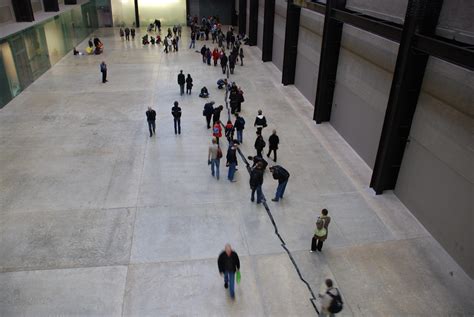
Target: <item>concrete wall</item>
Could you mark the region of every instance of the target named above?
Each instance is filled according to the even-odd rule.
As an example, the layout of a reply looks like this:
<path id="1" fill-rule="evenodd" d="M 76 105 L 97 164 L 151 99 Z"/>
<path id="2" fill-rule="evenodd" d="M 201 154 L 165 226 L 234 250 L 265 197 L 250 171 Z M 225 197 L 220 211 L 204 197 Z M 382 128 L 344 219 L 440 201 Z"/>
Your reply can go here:
<path id="1" fill-rule="evenodd" d="M 324 16 L 306 9 L 301 10 L 298 44 L 298 48 L 296 66 L 295 85 L 306 98 L 314 105 L 315 101 L 317 82 L 318 76 L 320 55 L 324 20 Z"/>
<path id="2" fill-rule="evenodd" d="M 246 34 L 250 33 L 249 32 L 249 28 L 250 14 L 250 0 L 241 0 L 243 1 L 247 1 L 246 8 Z"/>
<path id="3" fill-rule="evenodd" d="M 12 5 L 11 4 L 11 0 L 0 0 L 0 24 L 15 22 L 15 17 Z"/>
<path id="4" fill-rule="evenodd" d="M 225 25 L 230 25 L 231 23 L 232 1 L 212 0 L 199 0 L 199 11 L 200 17 L 205 16 L 209 16 L 214 15 L 219 16 L 221 23 Z"/>
<path id="5" fill-rule="evenodd" d="M 279 70 L 282 71 L 283 67 L 284 40 L 285 38 L 286 16 L 286 2 L 282 0 L 276 0 L 275 3 L 274 33 L 273 44 L 272 62 L 276 65 Z"/>
<path id="6" fill-rule="evenodd" d="M 430 58 L 430 60 L 410 133 L 410 142 L 406 149 L 395 192 L 400 199 L 441 244 L 464 268 L 470 276 L 474 277 L 474 151 L 474 78 L 473 73 L 440 60 Z"/>
<path id="7" fill-rule="evenodd" d="M 265 0 L 259 0 L 258 16 L 257 45 L 260 49 L 262 49 L 263 41 L 263 37 L 264 17 L 264 6 Z"/>
<path id="8" fill-rule="evenodd" d="M 392 21 L 392 22 L 403 23 L 406 11 L 408 0 L 347 0 L 346 5 L 347 8 L 370 15 L 376 17 Z"/>
<path id="9" fill-rule="evenodd" d="M 369 166 L 373 168 L 375 161 L 391 85 L 398 49 L 398 44 L 353 27 L 345 25 L 343 29 L 342 44 L 339 61 L 334 98 L 330 122 Z"/>

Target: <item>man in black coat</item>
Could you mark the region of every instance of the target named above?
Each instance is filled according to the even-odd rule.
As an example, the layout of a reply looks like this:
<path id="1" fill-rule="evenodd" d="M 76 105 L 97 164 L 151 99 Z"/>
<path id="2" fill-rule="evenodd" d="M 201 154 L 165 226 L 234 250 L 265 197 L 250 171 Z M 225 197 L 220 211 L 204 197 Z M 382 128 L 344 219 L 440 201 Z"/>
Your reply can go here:
<path id="1" fill-rule="evenodd" d="M 234 283 L 235 285 L 235 273 L 240 270 L 240 261 L 237 253 L 231 249 L 230 243 L 225 245 L 225 250 L 221 252 L 218 258 L 218 265 L 219 273 L 224 276 L 224 287 L 229 289 L 231 298 L 235 298 Z"/>
<path id="2" fill-rule="evenodd" d="M 262 136 L 261 131 L 258 131 L 257 129 L 256 135 L 257 133 L 257 137 L 255 141 L 254 146 L 257 152 L 257 156 L 263 157 L 262 154 L 264 147 L 265 149 L 266 144 Z"/>
<path id="3" fill-rule="evenodd" d="M 226 72 L 228 60 L 228 58 L 225 53 L 223 53 L 220 59 L 220 62 L 222 69 L 223 74 L 227 73 Z"/>
<path id="4" fill-rule="evenodd" d="M 258 162 L 255 167 L 251 170 L 250 177 L 250 182 L 249 180 L 251 191 L 252 189 L 251 196 L 251 201 L 254 202 L 255 200 L 255 192 L 257 192 L 257 204 L 260 204 L 263 200 L 262 186 L 263 184 L 263 177 L 264 171 L 262 162 Z"/>
<path id="5" fill-rule="evenodd" d="M 213 101 L 209 102 L 204 105 L 203 116 L 207 117 L 206 118 L 207 125 L 207 129 L 209 129 L 211 128 L 210 124 L 214 111 L 214 107 L 212 106 L 216 103 Z"/>
<path id="6" fill-rule="evenodd" d="M 277 162 L 277 153 L 279 142 L 279 138 L 277 134 L 276 135 L 276 130 L 273 130 L 273 132 L 271 136 L 269 138 L 269 150 L 267 154 L 267 157 L 270 157 L 271 152 L 273 151 L 274 155 L 274 161 Z"/>
<path id="7" fill-rule="evenodd" d="M 177 81 L 180 87 L 180 94 L 182 95 L 184 94 L 184 90 L 186 81 L 185 75 L 184 75 L 182 70 L 181 69 L 179 75 L 178 73 Z"/>
<path id="8" fill-rule="evenodd" d="M 272 174 L 274 179 L 279 181 L 278 182 L 278 186 L 276 191 L 275 198 L 272 199 L 272 201 L 277 202 L 281 199 L 282 199 L 289 179 L 290 175 L 288 171 L 282 167 L 278 165 L 275 165 L 269 169 Z"/>
<path id="9" fill-rule="evenodd" d="M 182 112 L 177 101 L 175 101 L 171 112 L 173 116 L 174 120 L 174 128 L 175 134 L 181 134 L 181 131 L 180 120 Z"/>
<path id="10" fill-rule="evenodd" d="M 155 125 L 156 117 L 156 112 L 150 107 L 149 106 L 147 112 L 146 110 L 146 115 L 149 129 L 150 135 L 151 138 L 153 134 L 157 134 L 155 132 L 156 123 Z"/>

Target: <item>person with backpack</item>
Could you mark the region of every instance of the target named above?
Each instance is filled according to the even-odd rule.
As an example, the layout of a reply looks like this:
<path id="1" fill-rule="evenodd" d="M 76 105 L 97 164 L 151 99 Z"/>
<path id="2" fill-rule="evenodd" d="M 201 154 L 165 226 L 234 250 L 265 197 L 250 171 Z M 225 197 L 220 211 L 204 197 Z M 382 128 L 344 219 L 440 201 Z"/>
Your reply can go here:
<path id="1" fill-rule="evenodd" d="M 190 95 L 192 90 L 193 84 L 193 80 L 189 73 L 186 79 L 186 93 Z"/>
<path id="2" fill-rule="evenodd" d="M 209 129 L 211 128 L 210 124 L 214 111 L 214 107 L 212 106 L 216 103 L 213 101 L 210 102 L 205 104 L 204 107 L 203 112 L 203 116 L 205 116 L 206 117 L 207 129 Z"/>
<path id="3" fill-rule="evenodd" d="M 338 289 L 333 286 L 333 281 L 330 279 L 326 279 L 324 284 L 326 291 L 319 295 L 321 302 L 321 310 L 318 316 L 335 316 L 335 314 L 341 312 L 343 308 L 343 301 L 340 293 Z"/>
<path id="4" fill-rule="evenodd" d="M 277 162 L 277 153 L 279 142 L 279 138 L 277 134 L 276 135 L 276 130 L 273 130 L 273 132 L 271 136 L 269 138 L 269 150 L 267 154 L 267 157 L 270 157 L 271 152 L 273 151 L 274 155 L 274 162 Z"/>
<path id="5" fill-rule="evenodd" d="M 278 165 L 274 166 L 269 168 L 270 172 L 271 172 L 274 179 L 279 181 L 278 182 L 278 188 L 277 186 L 275 197 L 271 201 L 278 202 L 280 198 L 281 199 L 282 199 L 289 179 L 290 175 L 288 171 L 282 167 Z"/>
<path id="6" fill-rule="evenodd" d="M 235 120 L 234 127 L 237 133 L 237 139 L 240 144 L 243 142 L 243 131 L 245 127 L 245 121 L 243 117 L 238 114 L 240 113 L 236 113 L 235 115 L 236 119 Z"/>
<path id="7" fill-rule="evenodd" d="M 180 121 L 182 113 L 182 111 L 180 107 L 179 106 L 177 100 L 176 102 L 175 100 L 174 105 L 171 110 L 172 115 L 174 119 L 174 127 L 175 135 L 180 134 L 181 134 L 181 128 Z"/>
<path id="8" fill-rule="evenodd" d="M 327 230 L 325 226 L 324 220 L 318 217 L 317 221 L 316 222 L 316 228 L 312 239 L 311 248 L 310 252 L 319 251 L 320 251 L 321 253 L 323 244 L 327 237 Z"/>
<path id="9" fill-rule="evenodd" d="M 220 120 L 220 116 L 223 109 L 223 105 L 220 105 L 214 109 L 213 116 L 213 124 L 214 126 L 216 122 Z"/>
<path id="10" fill-rule="evenodd" d="M 258 204 L 262 203 L 263 199 L 262 187 L 263 183 L 263 177 L 264 173 L 263 164 L 260 162 L 258 162 L 255 167 L 251 170 L 250 174 L 250 178 L 249 182 L 251 190 L 251 202 L 255 202 L 255 191 L 257 194 L 257 204 Z"/>
<path id="11" fill-rule="evenodd" d="M 150 135 L 151 138 L 154 133 L 156 135 L 155 131 L 156 125 L 156 112 L 150 107 L 148 107 L 148 109 L 146 112 L 147 121 L 149 129 Z"/>
<path id="12" fill-rule="evenodd" d="M 248 160 L 253 162 L 253 164 L 251 168 L 253 168 L 259 163 L 261 163 L 263 168 L 263 171 L 265 171 L 267 166 L 268 166 L 268 162 L 264 159 L 262 157 L 256 156 L 248 156 L 247 158 Z"/>
<path id="13" fill-rule="evenodd" d="M 217 120 L 214 124 L 213 126 L 212 135 L 216 140 L 218 145 L 219 145 L 219 140 L 222 136 L 222 129 L 220 120 Z"/>
<path id="14" fill-rule="evenodd" d="M 183 95 L 184 93 L 184 88 L 186 81 L 185 75 L 184 75 L 182 70 L 181 69 L 179 75 L 178 73 L 177 81 L 180 87 L 180 95 Z"/>
<path id="15" fill-rule="evenodd" d="M 262 157 L 262 153 L 266 145 L 266 144 L 262 136 L 260 131 L 256 131 L 257 137 L 255 141 L 254 146 L 257 152 L 257 156 Z"/>
<path id="16" fill-rule="evenodd" d="M 257 129 L 257 131 L 261 133 L 263 129 L 263 128 L 267 127 L 267 122 L 265 117 L 263 114 L 262 110 L 258 110 L 258 115 L 257 115 L 255 120 L 254 125 Z"/>
<path id="17" fill-rule="evenodd" d="M 235 293 L 234 288 L 236 271 L 237 273 L 240 269 L 240 262 L 237 252 L 233 251 L 230 244 L 225 244 L 225 250 L 219 255 L 218 260 L 218 266 L 219 272 L 224 278 L 224 286 L 226 289 L 229 288 L 231 299 L 235 298 Z"/>
<path id="18" fill-rule="evenodd" d="M 220 160 L 222 157 L 222 152 L 215 138 L 212 138 L 212 143 L 209 147 L 208 156 L 208 163 L 211 167 L 211 173 L 213 177 L 216 176 L 216 179 L 219 180 L 219 170 Z"/>

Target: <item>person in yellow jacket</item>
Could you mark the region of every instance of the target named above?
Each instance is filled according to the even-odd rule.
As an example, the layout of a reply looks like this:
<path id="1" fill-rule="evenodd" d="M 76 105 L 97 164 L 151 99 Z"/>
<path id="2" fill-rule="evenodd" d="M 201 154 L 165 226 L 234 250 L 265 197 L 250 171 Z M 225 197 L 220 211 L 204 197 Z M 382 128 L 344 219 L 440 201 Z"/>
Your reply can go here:
<path id="1" fill-rule="evenodd" d="M 319 251 L 321 252 L 323 244 L 327 237 L 327 230 L 325 227 L 324 220 L 320 218 L 319 217 L 316 223 L 316 228 L 312 239 L 311 248 L 310 252 Z"/>

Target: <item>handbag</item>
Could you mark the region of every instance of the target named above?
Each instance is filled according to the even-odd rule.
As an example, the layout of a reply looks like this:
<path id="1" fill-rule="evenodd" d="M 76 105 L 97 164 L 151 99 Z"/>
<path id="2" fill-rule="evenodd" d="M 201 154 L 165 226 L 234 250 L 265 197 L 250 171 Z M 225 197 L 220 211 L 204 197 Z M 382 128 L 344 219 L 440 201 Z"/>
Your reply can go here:
<path id="1" fill-rule="evenodd" d="M 217 159 L 221 159 L 223 156 L 222 150 L 221 150 L 220 146 L 218 146 L 217 153 Z"/>
<path id="2" fill-rule="evenodd" d="M 240 284 L 241 280 L 241 275 L 240 271 L 237 271 L 236 274 L 236 280 L 237 284 Z"/>

